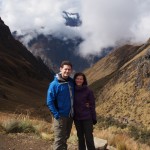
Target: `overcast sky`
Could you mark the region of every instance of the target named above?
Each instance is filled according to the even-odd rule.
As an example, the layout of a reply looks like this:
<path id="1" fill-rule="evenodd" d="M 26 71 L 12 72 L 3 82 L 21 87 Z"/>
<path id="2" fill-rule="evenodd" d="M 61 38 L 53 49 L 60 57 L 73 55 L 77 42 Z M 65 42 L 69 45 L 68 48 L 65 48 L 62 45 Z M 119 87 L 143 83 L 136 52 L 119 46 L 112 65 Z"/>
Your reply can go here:
<path id="1" fill-rule="evenodd" d="M 137 43 L 146 42 L 150 36 L 150 0 L 23 0 L 0 0 L 0 15 L 5 24 L 9 26 L 12 31 L 25 32 L 29 30 L 32 31 L 36 30 L 41 33 L 42 32 L 45 34 L 53 34 L 57 36 L 62 35 L 68 37 L 72 37 L 80 35 L 85 41 L 80 45 L 80 49 L 79 53 L 83 56 L 93 53 L 97 55 L 100 54 L 101 50 L 110 46 L 116 46 L 119 44 L 123 44 L 128 41 L 128 42 Z M 62 11 L 66 10 L 71 13 L 77 12 L 80 14 L 82 22 L 82 26 L 78 27 L 71 27 L 65 26 L 65 21 L 62 16 Z"/>

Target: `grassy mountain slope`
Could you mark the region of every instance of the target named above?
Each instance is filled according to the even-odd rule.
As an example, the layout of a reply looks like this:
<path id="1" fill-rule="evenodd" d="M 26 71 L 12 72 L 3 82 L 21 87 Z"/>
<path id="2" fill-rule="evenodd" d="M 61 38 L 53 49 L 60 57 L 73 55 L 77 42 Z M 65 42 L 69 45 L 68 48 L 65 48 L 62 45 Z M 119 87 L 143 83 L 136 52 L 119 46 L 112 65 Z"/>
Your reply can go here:
<path id="1" fill-rule="evenodd" d="M 90 80 L 89 79 L 89 84 L 91 84 L 97 80 L 101 79 L 111 74 L 117 70 L 119 68 L 126 62 L 128 61 L 138 53 L 139 53 L 140 50 L 139 49 L 140 46 L 125 45 L 125 46 L 119 48 L 114 50 L 109 54 L 105 57 L 93 65 L 92 68 L 87 69 L 85 72 Z"/>
<path id="2" fill-rule="evenodd" d="M 119 48 L 115 50 L 110 54 L 105 57 L 98 62 L 91 68 L 85 71 L 86 74 L 91 87 L 94 91 L 97 99 L 97 111 L 98 115 L 102 116 L 105 118 L 111 117 L 123 123 L 138 125 L 148 127 L 150 124 L 150 66 L 150 41 L 146 41 L 148 42 L 143 45 L 139 46 L 135 46 L 127 45 Z"/>

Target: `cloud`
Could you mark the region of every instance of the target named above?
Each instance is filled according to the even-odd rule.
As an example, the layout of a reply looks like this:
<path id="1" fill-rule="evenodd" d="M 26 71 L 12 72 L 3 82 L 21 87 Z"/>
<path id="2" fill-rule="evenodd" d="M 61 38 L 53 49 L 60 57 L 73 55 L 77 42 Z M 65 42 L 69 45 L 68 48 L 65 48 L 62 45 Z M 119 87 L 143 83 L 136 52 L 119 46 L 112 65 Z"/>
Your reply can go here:
<path id="1" fill-rule="evenodd" d="M 82 30 L 82 36 L 83 36 L 85 40 L 80 46 L 80 54 L 81 54 L 86 57 L 87 54 L 92 54 L 90 53 L 98 54 L 105 48 L 111 46 L 115 46 L 119 43 L 124 44 L 129 41 L 134 42 L 142 42 L 148 39 L 150 35 L 150 26 L 148 25 L 150 18 L 150 10 L 148 7 L 150 2 L 149 0 L 145 1 L 139 0 L 110 0 L 112 1 L 106 0 L 97 0 L 93 1 L 87 0 L 86 4 L 85 6 L 83 2 L 81 5 L 83 5 L 81 15 L 82 13 L 82 20 L 83 22 L 81 32 Z"/>
<path id="2" fill-rule="evenodd" d="M 34 31 L 35 30 L 40 33 L 49 34 L 53 34 L 56 36 L 65 36 L 68 38 L 72 38 L 76 36 L 81 36 L 85 41 L 80 45 L 79 54 L 86 58 L 89 54 L 100 55 L 103 49 L 112 46 L 116 46 L 121 43 L 122 44 L 129 42 L 135 43 L 144 42 L 150 37 L 150 25 L 149 27 L 150 19 L 150 10 L 149 8 L 150 4 L 150 0 L 101 0 L 52 0 L 28 0 L 24 1 L 16 0 L 0 0 L 0 13 L 2 18 L 6 24 L 10 27 L 11 31 L 16 30 L 20 32 Z M 81 15 L 82 25 L 79 27 L 71 27 L 65 26 L 65 21 L 63 17 L 62 18 L 62 13 L 64 10 L 73 13 L 77 12 Z"/>

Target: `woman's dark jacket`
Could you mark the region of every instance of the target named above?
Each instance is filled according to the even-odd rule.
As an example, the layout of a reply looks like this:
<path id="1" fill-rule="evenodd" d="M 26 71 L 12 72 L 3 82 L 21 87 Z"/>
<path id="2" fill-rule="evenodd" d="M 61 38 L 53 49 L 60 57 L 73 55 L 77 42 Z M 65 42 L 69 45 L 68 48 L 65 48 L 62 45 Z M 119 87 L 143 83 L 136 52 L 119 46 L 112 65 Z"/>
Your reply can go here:
<path id="1" fill-rule="evenodd" d="M 81 87 L 75 86 L 74 102 L 74 119 L 77 120 L 83 120 L 92 119 L 93 121 L 96 120 L 95 104 L 95 99 L 92 91 L 85 85 Z"/>

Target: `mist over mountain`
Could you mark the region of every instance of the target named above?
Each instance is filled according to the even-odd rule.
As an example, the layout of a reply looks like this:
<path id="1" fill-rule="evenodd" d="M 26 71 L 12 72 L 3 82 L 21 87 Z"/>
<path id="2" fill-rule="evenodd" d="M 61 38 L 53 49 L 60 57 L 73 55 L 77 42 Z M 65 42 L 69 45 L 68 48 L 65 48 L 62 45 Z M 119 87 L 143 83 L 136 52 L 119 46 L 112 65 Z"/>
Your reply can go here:
<path id="1" fill-rule="evenodd" d="M 42 34 L 44 33 L 39 34 L 39 32 L 35 30 L 31 31 L 26 30 L 26 31 L 19 33 L 16 31 L 12 32 L 12 34 L 15 38 L 23 43 L 34 56 L 39 57 L 43 60 L 43 61 L 49 68 L 55 70 L 53 71 L 58 72 L 60 63 L 64 60 L 68 60 L 72 62 L 74 71 L 82 71 L 92 66 L 93 64 L 106 55 L 111 51 L 112 47 L 104 48 L 101 53 L 97 55 L 93 54 L 90 54 L 85 57 L 84 58 L 81 54 L 80 56 L 79 48 L 83 41 L 85 40 L 80 36 L 68 37 L 58 32 L 58 35 L 54 34 Z M 66 22 L 64 23 L 65 25 L 70 27 L 71 28 L 75 28 L 79 26 L 81 26 L 82 22 L 79 13 L 70 13 L 66 11 L 62 11 L 62 17 L 65 18 Z"/>
<path id="2" fill-rule="evenodd" d="M 137 43 L 144 43 L 150 36 L 150 28 L 149 24 L 150 16 L 150 8 L 149 10 L 150 0 L 143 1 L 139 0 L 128 0 L 124 1 L 120 0 L 109 1 L 99 0 L 100 1 L 94 0 L 95 1 L 87 0 L 86 4 L 84 0 L 71 0 L 61 1 L 49 0 L 45 0 L 38 2 L 35 0 L 20 1 L 20 0 L 13 1 L 7 0 L 2 0 L 0 4 L 0 13 L 2 18 L 9 26 L 12 32 L 17 31 L 18 35 L 23 35 L 28 34 L 28 39 L 27 36 L 24 40 L 24 43 L 27 43 L 27 38 L 28 42 L 32 39 L 34 34 L 34 39 L 37 35 L 44 34 L 45 36 L 49 35 L 53 35 L 55 37 L 64 37 L 68 39 L 79 37 L 84 41 L 80 43 L 78 50 L 79 55 L 86 58 L 90 55 L 95 55 L 97 56 L 101 54 L 105 48 L 112 47 L 120 46 L 130 42 L 130 44 Z M 27 33 L 31 31 L 35 31 L 32 36 Z"/>
<path id="3" fill-rule="evenodd" d="M 52 43 L 55 43 L 53 39 L 58 40 L 70 47 L 69 49 L 72 49 L 72 54 L 75 55 L 75 59 L 77 58 L 81 60 L 79 69 L 75 65 L 75 70 L 83 70 L 88 67 L 95 63 L 97 59 L 101 58 L 106 53 L 109 51 L 108 48 L 116 47 L 124 45 L 128 43 L 133 44 L 140 44 L 150 37 L 150 26 L 148 26 L 150 16 L 149 1 L 143 1 L 139 0 L 133 1 L 128 0 L 124 1 L 106 1 L 102 0 L 98 1 L 93 1 L 87 0 L 86 4 L 83 0 L 64 1 L 44 0 L 37 3 L 37 0 L 23 1 L 16 0 L 16 4 L 12 1 L 8 0 L 3 0 L 0 4 L 0 13 L 2 18 L 10 27 L 12 32 L 16 31 L 18 37 L 22 37 L 18 39 L 27 47 L 29 43 L 34 41 L 39 42 L 34 39 L 37 39 L 42 35 L 49 39 L 49 35 L 53 37 Z M 49 67 L 54 66 L 56 62 L 51 61 L 50 54 L 50 50 L 47 57 L 47 53 L 45 49 L 41 47 L 40 51 L 42 59 L 46 64 L 49 64 Z M 33 53 L 33 47 L 32 45 L 31 50 Z M 46 46 L 46 50 L 50 47 Z M 67 56 L 63 56 L 65 60 Z M 36 56 L 38 52 L 39 53 L 36 49 Z M 73 43 L 75 39 L 77 42 Z M 66 43 L 71 42 L 70 45 Z M 58 55 L 59 51 L 56 50 Z M 83 60 L 83 66 L 81 65 Z M 61 47 L 59 49 L 61 52 Z M 30 47 L 28 48 L 30 51 Z M 64 53 L 64 46 L 63 51 Z"/>
<path id="4" fill-rule="evenodd" d="M 111 49 L 112 48 L 108 48 L 101 53 L 101 55 L 95 55 L 89 54 L 86 58 L 81 56 L 79 53 L 79 48 L 80 44 L 84 41 L 81 36 L 69 37 L 62 35 L 56 36 L 58 35 L 48 34 L 39 34 L 38 31 L 34 30 L 32 31 L 26 31 L 22 34 L 21 34 L 16 31 L 15 30 L 12 34 L 15 38 L 23 43 L 34 56 L 39 57 L 43 60 L 43 61 L 49 68 L 55 70 L 53 71 L 58 72 L 60 63 L 64 60 L 68 60 L 72 62 L 73 64 L 73 69 L 76 71 L 82 71 L 87 68 L 88 68 L 97 61 L 101 58 L 105 56 Z M 66 19 L 65 25 L 74 28 L 80 26 L 82 22 L 80 18 L 80 17 L 79 13 L 70 13 L 66 11 L 62 11 L 62 17 Z"/>
<path id="5" fill-rule="evenodd" d="M 111 50 L 112 49 L 111 47 L 104 50 L 103 51 L 101 54 L 102 55 L 88 55 L 86 58 L 81 56 L 79 53 L 79 46 L 83 41 L 84 40 L 80 37 L 69 38 L 61 36 L 62 37 L 57 37 L 53 35 L 50 35 L 38 34 L 37 33 L 33 31 L 34 32 L 27 33 L 24 35 L 20 35 L 16 32 L 13 32 L 13 35 L 16 39 L 21 41 L 26 47 L 27 45 L 28 50 L 33 53 L 36 57 L 40 57 L 47 66 L 52 69 L 56 72 L 58 72 L 60 63 L 64 60 L 68 60 L 72 62 L 73 66 L 73 69 L 76 71 L 82 71 L 85 69 L 90 67 L 91 66 L 101 58 L 108 54 Z M 31 39 L 27 41 L 27 43 L 24 43 L 26 40 L 24 39 Z M 37 34 L 36 37 L 34 37 L 34 34 Z"/>

